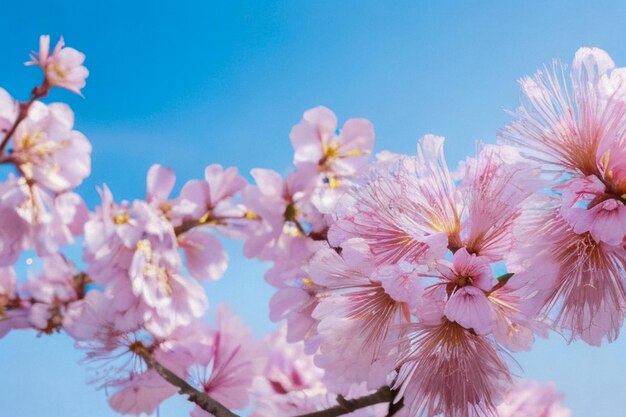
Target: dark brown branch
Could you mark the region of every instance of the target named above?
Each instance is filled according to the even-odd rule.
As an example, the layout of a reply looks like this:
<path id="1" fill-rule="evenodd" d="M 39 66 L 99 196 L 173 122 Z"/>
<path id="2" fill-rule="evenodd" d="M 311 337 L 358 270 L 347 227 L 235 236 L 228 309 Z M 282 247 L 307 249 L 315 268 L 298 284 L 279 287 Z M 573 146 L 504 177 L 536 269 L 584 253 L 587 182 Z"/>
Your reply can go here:
<path id="1" fill-rule="evenodd" d="M 328 409 L 296 416 L 297 417 L 336 417 L 353 412 L 353 411 L 380 403 L 391 403 L 393 397 L 391 389 L 387 386 L 384 386 L 372 394 L 359 398 L 348 400 L 341 396 L 337 397 L 338 405 Z"/>
<path id="2" fill-rule="evenodd" d="M 171 384 L 179 388 L 179 394 L 188 396 L 188 400 L 196 404 L 201 408 L 217 417 L 241 417 L 231 411 L 222 404 L 205 393 L 197 390 L 183 379 L 165 367 L 154 358 L 146 347 L 142 345 L 133 346 L 132 350 L 145 361 L 148 367 L 153 369 L 163 378 Z"/>

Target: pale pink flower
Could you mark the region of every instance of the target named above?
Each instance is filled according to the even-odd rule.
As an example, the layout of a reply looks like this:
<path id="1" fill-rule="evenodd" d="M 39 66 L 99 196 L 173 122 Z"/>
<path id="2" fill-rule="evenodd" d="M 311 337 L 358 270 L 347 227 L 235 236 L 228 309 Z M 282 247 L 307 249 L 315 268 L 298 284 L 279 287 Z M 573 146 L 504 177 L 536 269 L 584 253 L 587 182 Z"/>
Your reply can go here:
<path id="1" fill-rule="evenodd" d="M 173 227 L 157 204 L 136 200 L 132 204 L 124 203 L 118 205 L 113 202 L 110 191 L 105 188 L 101 193 L 103 202 L 85 226 L 85 258 L 89 263 L 87 271 L 94 281 L 104 285 L 112 291 L 123 296 L 115 297 L 113 307 L 120 312 L 133 311 L 140 316 L 150 331 L 161 336 L 166 336 L 178 326 L 188 325 L 191 321 L 203 314 L 207 307 L 206 295 L 198 283 L 181 275 L 182 262 L 180 258 L 178 242 Z"/>
<path id="2" fill-rule="evenodd" d="M 230 216 L 235 208 L 232 200 L 247 184 L 246 180 L 239 174 L 237 168 L 231 167 L 224 169 L 221 165 L 214 164 L 206 167 L 204 181 L 198 180 L 191 180 L 184 185 L 177 201 L 173 203 L 170 215 L 176 224 L 181 221 L 201 221 L 205 219 L 210 222 L 215 222 L 219 224 L 220 217 Z M 245 213 L 237 213 L 241 216 Z"/>
<path id="3" fill-rule="evenodd" d="M 614 198 L 608 194 L 605 185 L 594 175 L 582 178 L 575 178 L 569 181 L 561 187 L 563 203 L 561 213 L 571 226 L 574 232 L 579 234 L 589 232 L 594 240 L 612 245 L 620 245 L 626 236 L 626 206 L 622 200 Z"/>
<path id="4" fill-rule="evenodd" d="M 406 348 L 395 365 L 399 370 L 392 388 L 399 390 L 396 401 L 403 397 L 405 406 L 409 415 L 429 416 L 444 415 L 448 417 L 476 417 L 495 414 L 496 408 L 501 401 L 507 387 L 511 382 L 511 377 L 507 366 L 492 343 L 484 337 L 473 333 L 455 323 L 442 319 L 441 323 L 432 325 L 414 324 L 407 328 L 407 337 L 399 343 Z"/>
<path id="5" fill-rule="evenodd" d="M 524 78 L 521 83 L 527 101 L 518 109 L 515 120 L 500 133 L 501 140 L 518 145 L 522 153 L 537 162 L 543 171 L 556 174 L 556 179 L 572 180 L 566 187 L 555 187 L 555 191 L 564 191 L 564 215 L 579 233 L 593 230 L 594 239 L 612 244 L 624 239 L 624 231 L 626 180 L 626 151 L 624 129 L 626 122 L 626 86 L 623 82 L 624 68 L 617 68 L 605 51 L 595 48 L 581 48 L 576 53 L 569 77 L 555 63 L 555 68 L 538 72 L 534 78 Z M 617 230 L 607 227 L 608 222 L 617 221 Z M 584 181 L 588 182 L 587 187 L 582 186 Z"/>
<path id="6" fill-rule="evenodd" d="M 252 225 L 244 246 L 244 254 L 249 257 L 274 258 L 275 252 L 282 253 L 288 248 L 292 241 L 305 238 L 306 231 L 305 227 L 315 230 L 323 225 L 322 220 L 312 207 L 310 200 L 315 182 L 315 176 L 311 175 L 315 168 L 310 164 L 305 164 L 296 171 L 292 173 L 283 181 L 282 177 L 274 171 L 263 169 L 253 169 L 251 173 L 256 182 L 256 186 L 249 185 L 242 193 L 245 206 L 260 219 Z"/>
<path id="7" fill-rule="evenodd" d="M 516 256 L 526 258 L 523 262 L 513 261 L 516 274 L 510 283 L 529 298 L 528 302 L 536 304 L 536 309 L 544 313 L 554 312 L 554 327 L 569 334 L 569 341 L 580 338 L 593 345 L 599 345 L 605 336 L 610 343 L 618 336 L 626 310 L 626 290 L 623 283 L 626 272 L 626 250 L 620 245 L 614 246 L 595 240 L 589 232 L 577 234 L 560 214 L 553 201 L 547 201 L 545 205 L 527 209 L 516 233 L 520 236 L 515 250 Z"/>
<path id="8" fill-rule="evenodd" d="M 353 237 L 363 238 L 367 243 L 376 265 L 393 264 L 403 261 L 415 263 L 432 263 L 444 256 L 448 245 L 455 247 L 460 246 L 460 238 L 459 195 L 445 163 L 443 152 L 443 138 L 432 136 L 426 136 L 418 147 L 418 160 L 406 158 L 393 163 L 383 163 L 379 169 L 373 168 L 363 179 L 363 184 L 355 187 L 351 197 L 340 201 L 339 219 L 330 227 L 329 240 L 333 246 L 340 246 L 343 241 Z"/>
<path id="9" fill-rule="evenodd" d="M 89 175 L 91 167 L 90 155 L 91 151 L 91 145 L 83 134 L 73 129 L 74 121 L 74 115 L 69 106 L 61 103 L 46 105 L 40 102 L 34 102 L 29 110 L 28 115 L 18 126 L 13 137 L 13 153 L 9 156 L 18 166 L 23 176 L 32 181 L 55 192 L 64 191 L 77 186 Z"/>
<path id="10" fill-rule="evenodd" d="M 523 202 L 543 185 L 543 181 L 539 180 L 537 167 L 522 158 L 516 148 L 506 146 L 484 145 L 476 158 L 468 158 L 464 164 L 464 173 L 459 189 L 463 196 L 466 211 L 463 223 L 463 242 L 469 252 L 488 257 L 493 262 L 499 261 L 510 251 L 512 244 L 512 226 L 520 214 Z"/>
<path id="11" fill-rule="evenodd" d="M 462 248 L 455 253 L 451 267 L 442 261 L 438 269 L 444 281 L 447 298 L 444 309 L 445 316 L 451 321 L 456 322 L 467 329 L 472 329 L 479 334 L 489 334 L 494 326 L 492 307 L 486 294 L 495 286 L 495 281 L 488 258 L 468 253 L 466 249 Z"/>
<path id="12" fill-rule="evenodd" d="M 43 256 L 55 253 L 63 246 L 72 242 L 76 236 L 80 235 L 88 213 L 85 203 L 76 193 L 68 192 L 51 195 L 36 185 L 31 185 L 23 178 L 17 178 L 10 176 L 7 182 L 0 184 L 0 222 L 4 225 L 0 232 L 0 265 L 11 265 L 16 261 L 22 249 L 32 248 L 36 250 L 39 256 Z"/>
<path id="13" fill-rule="evenodd" d="M 0 140 L 3 140 L 15 122 L 19 111 L 19 107 L 18 102 L 14 100 L 6 90 L 0 88 Z"/>
<path id="14" fill-rule="evenodd" d="M 295 166 L 304 163 L 315 163 L 321 172 L 330 172 L 332 181 L 336 180 L 332 174 L 339 176 L 347 176 L 354 175 L 359 169 L 365 165 L 374 145 L 374 130 L 371 122 L 365 119 L 348 119 L 339 133 L 335 114 L 326 107 L 319 106 L 305 112 L 302 120 L 291 129 L 290 138 L 295 150 L 294 161 Z"/>
<path id="15" fill-rule="evenodd" d="M 498 406 L 497 410 L 499 417 L 571 417 L 571 411 L 560 404 L 565 395 L 557 392 L 553 383 L 548 383 L 545 386 L 535 381 L 524 380 L 517 383 L 506 395 L 503 403 Z"/>
<path id="16" fill-rule="evenodd" d="M 519 145 L 524 154 L 542 164 L 543 169 L 558 172 L 565 171 L 572 174 L 585 176 L 599 174 L 596 156 L 599 144 L 603 137 L 616 138 L 626 115 L 626 103 L 619 100 L 609 99 L 597 89 L 601 77 L 614 68 L 614 64 L 606 52 L 596 48 L 581 48 L 576 52 L 570 73 L 566 74 L 556 63 L 551 70 L 547 68 L 537 72 L 534 78 L 526 77 L 520 81 L 526 99 L 515 115 L 515 120 L 500 132 L 500 139 Z"/>
<path id="17" fill-rule="evenodd" d="M 319 320 L 320 348 L 316 363 L 326 371 L 325 379 L 333 391 L 344 392 L 353 383 L 367 382 L 367 386 L 374 389 L 386 383 L 387 374 L 392 371 L 391 364 L 386 364 L 390 353 L 388 349 L 383 349 L 384 344 L 397 336 L 393 326 L 409 321 L 409 308 L 406 303 L 397 301 L 385 291 L 385 287 L 372 274 L 374 269 L 370 262 L 354 262 L 359 260 L 359 255 L 349 255 L 355 248 L 346 243 L 341 256 L 331 249 L 320 250 L 311 262 L 310 269 L 312 282 L 324 288 L 318 305 L 313 313 L 313 317 Z M 398 270 L 400 280 L 406 280 L 408 274 Z M 419 289 L 412 296 L 417 298 L 422 293 Z M 351 338 L 346 338 L 345 334 L 350 334 Z"/>
<path id="18" fill-rule="evenodd" d="M 35 65 L 39 66 L 44 70 L 45 82 L 50 86 L 56 86 L 64 88 L 77 94 L 82 96 L 81 90 L 86 84 L 85 80 L 89 74 L 88 70 L 82 65 L 85 59 L 85 55 L 73 48 L 66 47 L 62 36 L 50 54 L 50 35 L 41 35 L 39 42 L 39 53 L 31 53 L 31 61 L 27 62 L 26 65 Z"/>
<path id="19" fill-rule="evenodd" d="M 493 337 L 499 344 L 512 351 L 530 351 L 534 342 L 535 334 L 544 338 L 548 337 L 549 322 L 547 320 L 537 319 L 537 309 L 534 303 L 526 298 L 523 291 L 519 291 L 513 288 L 518 280 L 523 281 L 517 276 L 513 276 L 505 285 L 490 292 L 488 297 L 491 304 L 494 324 L 492 331 Z"/>

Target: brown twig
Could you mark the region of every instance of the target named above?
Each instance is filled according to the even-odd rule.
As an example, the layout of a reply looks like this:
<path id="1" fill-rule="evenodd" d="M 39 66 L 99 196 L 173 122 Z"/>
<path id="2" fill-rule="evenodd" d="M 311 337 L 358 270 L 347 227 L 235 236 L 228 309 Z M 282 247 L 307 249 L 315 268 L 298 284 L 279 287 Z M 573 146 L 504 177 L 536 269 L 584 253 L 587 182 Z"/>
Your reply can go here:
<path id="1" fill-rule="evenodd" d="M 201 408 L 217 417 L 241 417 L 231 411 L 222 404 L 205 393 L 198 390 L 174 373 L 165 367 L 153 357 L 149 349 L 142 345 L 136 345 L 132 350 L 145 361 L 148 367 L 153 369 L 163 378 L 171 384 L 179 388 L 179 394 L 188 396 L 188 400 L 196 404 Z"/>
<path id="2" fill-rule="evenodd" d="M 393 397 L 391 389 L 387 386 L 379 388 L 375 393 L 362 397 L 348 400 L 341 396 L 338 397 L 338 401 L 339 405 L 323 410 L 296 416 L 297 417 L 337 417 L 354 411 L 362 408 L 381 403 L 391 403 Z"/>

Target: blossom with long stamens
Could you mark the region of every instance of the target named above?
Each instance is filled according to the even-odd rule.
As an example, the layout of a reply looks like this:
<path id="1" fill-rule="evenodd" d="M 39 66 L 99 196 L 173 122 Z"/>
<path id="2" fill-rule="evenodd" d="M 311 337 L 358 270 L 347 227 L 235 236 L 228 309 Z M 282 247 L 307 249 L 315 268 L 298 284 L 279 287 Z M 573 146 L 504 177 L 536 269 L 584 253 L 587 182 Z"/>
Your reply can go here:
<path id="1" fill-rule="evenodd" d="M 552 190 L 563 196 L 562 213 L 577 233 L 591 232 L 595 240 L 617 245 L 626 238 L 626 110 L 624 68 L 616 68 L 613 61 L 605 51 L 595 48 L 581 48 L 576 52 L 569 76 L 555 63 L 553 68 L 537 72 L 534 78 L 526 77 L 521 80 L 525 101 L 514 115 L 515 119 L 500 132 L 500 140 L 519 146 L 523 154 L 538 163 L 538 167 L 553 176 Z"/>
<path id="2" fill-rule="evenodd" d="M 382 163 L 379 170 L 375 165 L 362 179 L 363 184 L 355 186 L 352 194 L 339 203 L 338 218 L 329 231 L 329 239 L 333 246 L 340 246 L 343 241 L 353 237 L 361 238 L 365 240 L 374 259 L 375 265 L 394 264 L 404 260 L 415 263 L 429 263 L 443 257 L 449 244 L 456 246 L 460 245 L 459 239 L 460 227 L 460 204 L 459 195 L 445 163 L 443 152 L 443 138 L 432 136 L 426 136 L 419 145 L 417 159 L 404 158 L 394 163 Z"/>
<path id="3" fill-rule="evenodd" d="M 464 164 L 464 174 L 458 189 L 463 196 L 464 206 L 462 241 L 469 252 L 488 257 L 493 262 L 500 261 L 512 248 L 512 227 L 521 213 L 523 202 L 544 185 L 544 181 L 539 178 L 536 167 L 521 156 L 518 149 L 508 146 L 484 145 L 476 157 L 467 159 Z"/>
<path id="4" fill-rule="evenodd" d="M 407 326 L 406 337 L 398 342 L 405 348 L 395 365 L 399 370 L 392 387 L 399 391 L 395 401 L 402 399 L 409 415 L 414 416 L 478 417 L 487 416 L 496 416 L 496 409 L 512 380 L 509 370 L 494 344 L 488 339 L 442 317 L 438 324 L 415 324 Z"/>
<path id="5" fill-rule="evenodd" d="M 593 345 L 600 345 L 604 337 L 610 342 L 616 339 L 620 331 L 626 310 L 626 288 L 624 284 L 626 273 L 626 249 L 595 240 L 589 231 L 578 235 L 560 214 L 557 201 L 552 200 L 533 207 L 528 207 L 516 232 L 519 236 L 511 265 L 517 273 L 511 284 L 525 292 L 530 302 L 536 303 L 539 310 L 546 314 L 553 313 L 555 327 L 569 334 L 569 341 L 580 338 Z"/>
<path id="6" fill-rule="evenodd" d="M 408 322 L 410 314 L 409 304 L 395 299 L 387 292 L 387 288 L 395 288 L 393 281 L 402 281 L 402 286 L 411 276 L 397 267 L 392 273 L 385 271 L 383 281 L 379 279 L 376 270 L 367 258 L 367 246 L 355 239 L 344 244 L 341 256 L 331 249 L 320 250 L 311 262 L 310 269 L 312 282 L 322 287 L 319 303 L 313 313 L 313 317 L 319 320 L 318 329 L 320 336 L 320 351 L 315 362 L 326 371 L 325 379 L 333 391 L 344 392 L 351 384 L 366 381 L 369 388 L 375 388 L 385 384 L 387 376 L 393 369 L 388 362 L 392 352 L 385 348 L 385 343 L 398 335 L 393 326 Z M 411 288 L 416 292 L 404 295 L 403 299 L 421 297 L 420 286 Z M 406 290 L 412 287 L 404 286 Z"/>

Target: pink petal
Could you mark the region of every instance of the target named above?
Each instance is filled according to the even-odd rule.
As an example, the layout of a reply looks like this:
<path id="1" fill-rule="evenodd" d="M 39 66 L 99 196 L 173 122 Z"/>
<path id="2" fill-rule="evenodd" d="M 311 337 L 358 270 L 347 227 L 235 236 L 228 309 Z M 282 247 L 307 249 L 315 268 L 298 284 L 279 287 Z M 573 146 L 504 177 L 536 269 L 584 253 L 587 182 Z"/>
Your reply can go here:
<path id="1" fill-rule="evenodd" d="M 479 334 L 488 334 L 492 330 L 494 323 L 493 318 L 493 314 L 490 303 L 482 290 L 471 286 L 467 286 L 455 291 L 447 302 L 444 309 L 444 313 L 449 320 L 455 322 L 468 329 L 472 329 Z"/>
<path id="2" fill-rule="evenodd" d="M 174 171 L 170 168 L 169 168 L 156 164 L 150 167 L 147 176 L 147 202 L 158 201 L 165 201 L 170 194 L 174 186 L 176 177 Z"/>
<path id="3" fill-rule="evenodd" d="M 184 250 L 186 257 L 188 270 L 196 279 L 203 280 L 207 279 L 212 280 L 216 280 L 220 278 L 226 270 L 228 262 L 228 255 L 223 249 L 221 244 L 218 240 L 202 230 L 196 229 L 192 229 L 182 235 L 179 239 L 180 246 Z"/>

